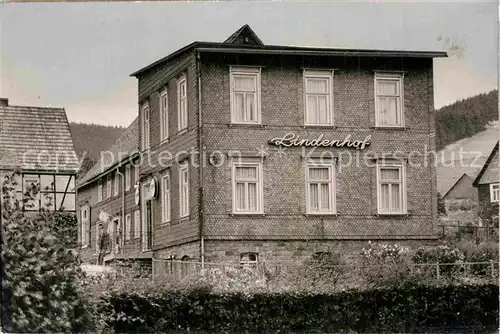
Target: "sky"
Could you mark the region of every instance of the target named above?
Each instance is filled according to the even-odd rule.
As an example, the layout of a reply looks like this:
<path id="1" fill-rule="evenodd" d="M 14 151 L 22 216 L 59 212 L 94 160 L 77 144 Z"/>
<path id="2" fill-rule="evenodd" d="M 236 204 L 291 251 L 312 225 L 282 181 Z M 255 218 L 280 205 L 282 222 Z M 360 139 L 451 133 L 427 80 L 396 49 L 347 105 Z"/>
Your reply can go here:
<path id="1" fill-rule="evenodd" d="M 195 40 L 221 42 L 244 24 L 249 24 L 265 44 L 291 45 L 342 48 L 450 51 L 448 58 L 434 60 L 434 88 L 436 109 L 457 100 L 495 89 L 498 84 L 498 6 L 495 1 L 467 3 L 463 2 L 338 2 L 291 3 L 271 2 L 195 2 L 39 3 L 0 3 L 0 96 L 9 98 L 9 104 L 64 107 L 70 121 L 124 126 L 129 125 L 137 115 L 137 81 L 129 74 Z"/>

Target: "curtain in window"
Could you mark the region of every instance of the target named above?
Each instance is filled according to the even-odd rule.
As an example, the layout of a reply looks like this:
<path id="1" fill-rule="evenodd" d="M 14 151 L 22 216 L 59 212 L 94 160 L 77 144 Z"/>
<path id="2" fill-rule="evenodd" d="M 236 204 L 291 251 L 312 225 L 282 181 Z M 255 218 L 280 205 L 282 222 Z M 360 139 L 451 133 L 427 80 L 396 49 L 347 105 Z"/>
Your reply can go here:
<path id="1" fill-rule="evenodd" d="M 402 212 L 402 188 L 400 174 L 401 173 L 400 169 L 394 168 L 381 168 L 380 171 L 380 206 L 383 211 L 392 212 Z"/>
<path id="2" fill-rule="evenodd" d="M 330 202 L 331 204 L 330 191 L 331 183 L 330 176 L 330 172 L 329 168 L 312 168 L 312 167 L 308 169 L 309 185 L 309 211 L 326 211 L 330 210 Z"/>
<path id="3" fill-rule="evenodd" d="M 255 75 L 234 75 L 234 100 L 235 116 L 237 121 L 246 122 L 250 122 L 257 121 L 256 102 L 256 79 L 257 79 Z"/>
<path id="4" fill-rule="evenodd" d="M 316 79 L 308 78 L 306 81 L 306 92 L 307 114 L 307 123 L 316 124 L 324 124 L 329 123 L 328 107 L 329 89 L 329 80 L 320 78 Z"/>
<path id="5" fill-rule="evenodd" d="M 235 206 L 237 211 L 247 211 L 251 212 L 258 211 L 258 171 L 257 167 L 235 167 L 235 179 L 236 186 L 235 193 L 236 191 Z"/>

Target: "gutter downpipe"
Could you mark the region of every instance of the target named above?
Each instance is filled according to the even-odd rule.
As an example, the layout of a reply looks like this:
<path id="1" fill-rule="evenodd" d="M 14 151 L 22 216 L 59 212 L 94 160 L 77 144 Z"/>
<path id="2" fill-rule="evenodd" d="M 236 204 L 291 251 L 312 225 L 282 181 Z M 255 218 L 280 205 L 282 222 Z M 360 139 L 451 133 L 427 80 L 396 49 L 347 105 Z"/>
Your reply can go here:
<path id="1" fill-rule="evenodd" d="M 122 195 L 121 218 L 121 227 L 125 226 L 125 183 L 124 174 L 122 174 L 118 169 L 122 166 L 118 166 L 116 169 L 117 174 L 121 176 L 120 177 L 122 181 Z M 123 251 L 123 241 L 124 237 L 123 232 L 120 237 L 120 250 Z M 121 228 L 122 232 L 123 228 Z"/>
<path id="2" fill-rule="evenodd" d="M 200 242 L 201 264 L 201 268 L 204 269 L 205 267 L 204 238 L 203 231 L 203 168 L 204 162 L 202 158 L 203 154 L 202 155 L 203 150 L 202 143 L 203 145 L 202 136 L 202 105 L 201 80 L 200 57 L 200 52 L 196 49 L 196 72 L 197 76 L 198 96 L 198 135 L 199 157 L 199 214 Z"/>

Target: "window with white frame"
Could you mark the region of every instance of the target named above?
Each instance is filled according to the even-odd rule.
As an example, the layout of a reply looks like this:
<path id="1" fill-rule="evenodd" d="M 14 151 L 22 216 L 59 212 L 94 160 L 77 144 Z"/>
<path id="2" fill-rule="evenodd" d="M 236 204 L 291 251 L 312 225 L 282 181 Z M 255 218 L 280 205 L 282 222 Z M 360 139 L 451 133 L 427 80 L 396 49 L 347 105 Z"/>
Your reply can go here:
<path id="1" fill-rule="evenodd" d="M 332 214 L 336 212 L 335 203 L 335 170 L 333 161 L 325 163 L 321 162 L 309 161 L 306 166 L 306 213 L 313 214 Z"/>
<path id="2" fill-rule="evenodd" d="M 378 204 L 378 214 L 402 214 L 406 213 L 405 165 L 399 161 L 379 161 L 377 164 L 377 182 Z"/>
<path id="3" fill-rule="evenodd" d="M 132 218 L 131 214 L 127 214 L 125 218 L 125 228 L 124 230 L 125 240 L 130 240 L 132 231 L 131 232 L 132 226 Z"/>
<path id="4" fill-rule="evenodd" d="M 492 203 L 499 202 L 500 202 L 500 188 L 499 183 L 495 183 L 497 184 L 490 184 L 490 200 Z"/>
<path id="5" fill-rule="evenodd" d="M 120 173 L 116 172 L 114 174 L 114 187 L 113 192 L 114 196 L 118 196 L 119 194 L 119 174 Z"/>
<path id="6" fill-rule="evenodd" d="M 80 210 L 81 228 L 80 233 L 81 231 L 81 239 L 80 237 L 81 245 L 82 247 L 86 247 L 89 245 L 90 223 L 90 207 L 87 205 L 83 205 Z"/>
<path id="7" fill-rule="evenodd" d="M 167 139 L 168 137 L 168 126 L 169 122 L 168 113 L 168 96 L 167 91 L 165 88 L 160 94 L 159 107 L 160 105 L 160 138 L 162 141 Z"/>
<path id="8" fill-rule="evenodd" d="M 305 121 L 305 125 L 333 125 L 333 71 L 320 71 L 304 70 L 304 89 Z"/>
<path id="9" fill-rule="evenodd" d="M 185 217 L 189 215 L 189 178 L 188 165 L 189 164 L 185 163 L 180 166 L 179 171 L 179 193 L 180 197 L 179 201 L 180 209 L 180 218 Z"/>
<path id="10" fill-rule="evenodd" d="M 232 168 L 232 179 L 233 201 L 233 213 L 247 213 L 251 214 L 256 213 L 263 213 L 263 201 L 262 178 L 262 162 L 253 160 L 239 160 L 233 161 Z"/>
<path id="11" fill-rule="evenodd" d="M 110 198 L 112 193 L 112 177 L 111 173 L 107 175 L 106 193 L 106 198 Z"/>
<path id="12" fill-rule="evenodd" d="M 182 75 L 178 80 L 177 85 L 177 94 L 178 102 L 177 100 L 178 110 L 178 131 L 182 131 L 188 127 L 188 122 L 187 89 L 187 83 L 186 76 Z"/>
<path id="13" fill-rule="evenodd" d="M 165 223 L 170 222 L 171 218 L 171 187 L 170 176 L 169 174 L 162 176 L 162 222 Z"/>
<path id="14" fill-rule="evenodd" d="M 134 238 L 138 238 L 140 237 L 141 225 L 141 217 L 140 210 L 136 210 L 135 212 L 134 210 L 134 230 L 133 234 Z"/>
<path id="15" fill-rule="evenodd" d="M 403 96 L 403 74 L 385 73 L 375 73 L 375 106 L 376 112 L 375 114 L 376 126 L 387 127 L 404 127 Z"/>
<path id="16" fill-rule="evenodd" d="M 258 264 L 258 253 L 254 253 L 248 252 L 250 253 L 241 253 L 240 256 L 240 266 L 243 268 L 256 267 Z"/>
<path id="17" fill-rule="evenodd" d="M 150 148 L 150 113 L 149 104 L 145 103 L 142 108 L 142 150 L 146 150 Z"/>
<path id="18" fill-rule="evenodd" d="M 130 190 L 131 186 L 131 166 L 129 163 L 125 168 L 125 177 L 124 175 L 125 181 L 125 190 L 128 191 Z"/>
<path id="19" fill-rule="evenodd" d="M 231 115 L 231 123 L 257 124 L 261 124 L 260 97 L 260 78 L 261 68 L 230 67 L 230 93 Z"/>
<path id="20" fill-rule="evenodd" d="M 97 193 L 97 201 L 100 202 L 103 200 L 103 188 L 102 179 L 100 179 L 98 180 Z"/>

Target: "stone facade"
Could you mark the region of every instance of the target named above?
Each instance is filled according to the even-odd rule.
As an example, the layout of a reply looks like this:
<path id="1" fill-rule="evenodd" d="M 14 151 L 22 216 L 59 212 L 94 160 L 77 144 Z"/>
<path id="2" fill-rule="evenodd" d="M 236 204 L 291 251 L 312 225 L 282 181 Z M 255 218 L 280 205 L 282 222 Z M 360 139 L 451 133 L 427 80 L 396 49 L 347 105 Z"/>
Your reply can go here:
<path id="1" fill-rule="evenodd" d="M 402 56 L 398 54 L 373 57 L 354 55 L 331 56 L 313 55 L 300 51 L 287 55 L 268 54 L 253 49 L 251 54 L 228 51 L 206 51 L 195 47 L 185 49 L 133 74 L 138 78 L 140 130 L 144 103 L 150 105 L 150 130 L 151 148 L 141 154 L 153 163 L 142 163 L 140 172 L 142 185 L 153 178 L 159 180 L 166 174 L 171 175 L 171 221 L 162 221 L 162 187 L 158 188 L 159 195 L 151 200 L 151 218 L 153 222 L 153 255 L 155 259 L 182 259 L 231 262 L 238 261 L 241 253 L 258 253 L 263 260 L 278 261 L 307 257 L 317 252 L 358 252 L 368 240 L 380 240 L 417 245 L 437 239 L 434 230 L 437 210 L 436 173 L 433 152 L 435 148 L 435 116 L 433 102 L 432 56 Z M 279 151 L 268 141 L 292 132 L 302 138 L 315 138 L 323 134 L 325 138 L 341 140 L 350 134 L 353 141 L 371 136 L 371 144 L 365 151 L 342 148 L 328 149 L 336 158 L 335 188 L 336 214 L 306 215 L 304 155 L 309 154 L 311 149 L 289 148 Z M 232 124 L 231 120 L 230 91 L 230 66 L 243 66 L 260 69 L 260 97 L 261 123 L 253 125 Z M 235 155 L 256 159 L 262 163 L 263 213 L 242 215 L 233 213 L 232 169 L 231 162 Z M 312 68 L 333 71 L 333 126 L 304 126 L 303 70 Z M 377 172 L 375 164 L 384 155 L 404 161 L 407 211 L 402 214 L 388 216 L 377 213 Z M 397 128 L 375 127 L 375 72 L 403 74 L 405 127 Z M 179 133 L 177 129 L 177 80 L 182 74 L 187 78 L 188 96 L 188 129 Z M 179 218 L 179 159 L 189 164 L 189 217 Z M 168 92 L 169 137 L 162 141 L 160 137 L 160 92 L 166 88 Z M 319 148 L 315 154 L 327 151 Z"/>

